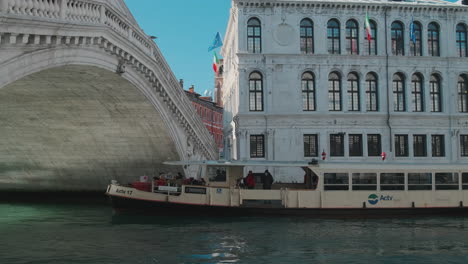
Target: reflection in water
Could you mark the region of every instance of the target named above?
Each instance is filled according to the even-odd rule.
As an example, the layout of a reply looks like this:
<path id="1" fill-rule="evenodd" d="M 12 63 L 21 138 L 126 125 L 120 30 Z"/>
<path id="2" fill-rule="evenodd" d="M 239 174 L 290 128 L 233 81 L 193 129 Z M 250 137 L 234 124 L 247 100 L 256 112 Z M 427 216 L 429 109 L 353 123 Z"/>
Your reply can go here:
<path id="1" fill-rule="evenodd" d="M 332 220 L 301 218 L 250 218 L 172 217 L 113 215 L 109 206 L 105 204 L 90 205 L 50 204 L 0 204 L 0 235 L 2 242 L 0 249 L 0 263 L 119 263 L 123 264 L 132 263 L 305 263 L 468 263 L 468 231 L 466 227 L 468 220 L 464 218 L 427 218 L 360 220 Z"/>

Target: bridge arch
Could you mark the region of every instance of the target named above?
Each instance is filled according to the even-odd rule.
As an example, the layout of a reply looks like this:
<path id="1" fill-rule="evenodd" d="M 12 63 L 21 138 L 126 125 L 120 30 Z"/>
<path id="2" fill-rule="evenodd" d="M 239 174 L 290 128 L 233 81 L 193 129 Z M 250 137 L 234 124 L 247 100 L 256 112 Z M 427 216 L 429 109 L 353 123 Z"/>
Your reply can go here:
<path id="1" fill-rule="evenodd" d="M 194 112 L 191 105 L 156 45 L 129 18 L 129 14 L 122 14 L 122 5 L 117 9 L 106 0 L 95 1 L 90 11 L 83 6 L 83 15 L 87 9 L 96 18 L 90 19 L 85 23 L 67 20 L 70 16 L 64 15 L 65 18 L 53 18 L 35 17 L 33 12 L 22 11 L 14 6 L 19 1 L 8 1 L 0 0 L 0 16 L 6 22 L 0 26 L 0 77 L 0 95 L 4 88 L 10 87 L 30 76 L 38 76 L 42 73 L 59 69 L 90 69 L 96 67 L 127 81 L 141 93 L 161 117 L 176 149 L 180 159 L 217 159 L 216 147 L 200 119 Z M 37 30 L 31 21 L 35 21 L 40 24 L 45 24 L 46 29 Z M 63 20 L 74 27 L 71 31 L 58 22 Z M 79 14 L 76 12 L 68 12 L 63 0 L 61 6 L 66 14 Z M 89 3 L 94 2 L 73 0 L 74 3 Z M 1 173 L 1 158 L 0 160 L 0 177 Z M 73 5 L 74 9 L 80 5 Z M 57 10 L 56 6 L 50 9 Z M 20 27 L 21 22 L 26 24 Z"/>

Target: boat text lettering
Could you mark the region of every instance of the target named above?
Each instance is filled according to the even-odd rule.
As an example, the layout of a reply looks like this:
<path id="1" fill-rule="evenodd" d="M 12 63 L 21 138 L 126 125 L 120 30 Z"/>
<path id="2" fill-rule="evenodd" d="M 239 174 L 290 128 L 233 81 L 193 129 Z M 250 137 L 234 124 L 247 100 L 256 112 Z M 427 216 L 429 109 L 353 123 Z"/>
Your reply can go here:
<path id="1" fill-rule="evenodd" d="M 127 190 L 117 189 L 116 192 L 117 193 L 131 195 L 133 191 L 131 190 L 129 190 L 125 191 Z"/>
<path id="2" fill-rule="evenodd" d="M 382 195 L 381 194 L 380 200 L 383 201 L 391 201 L 393 200 L 393 196 L 387 195 L 386 196 Z"/>

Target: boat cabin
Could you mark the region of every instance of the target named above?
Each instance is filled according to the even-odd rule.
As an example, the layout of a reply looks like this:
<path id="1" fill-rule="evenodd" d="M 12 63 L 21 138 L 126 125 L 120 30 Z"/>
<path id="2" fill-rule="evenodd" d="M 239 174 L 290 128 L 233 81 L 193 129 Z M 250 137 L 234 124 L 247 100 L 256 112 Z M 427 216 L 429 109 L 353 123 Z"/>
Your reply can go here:
<path id="1" fill-rule="evenodd" d="M 201 161 L 193 162 L 173 161 L 165 164 L 179 166 L 196 166 L 200 169 L 195 175 L 186 178 L 203 179 L 202 184 L 198 181 L 194 184 L 170 185 L 153 187 L 153 191 L 143 191 L 137 188 L 126 187 L 116 184 L 111 184 L 106 192 L 116 200 L 125 201 L 143 201 L 160 205 L 169 203 L 173 205 L 238 208 L 331 209 L 339 211 L 345 209 L 375 209 L 410 210 L 420 208 L 428 209 L 467 208 L 468 200 L 468 164 L 440 164 L 424 165 L 391 163 L 393 164 L 376 163 L 370 164 L 325 162 L 317 164 L 303 162 L 221 161 Z M 251 167 L 254 172 L 260 173 L 266 169 L 271 169 L 275 167 L 289 167 L 302 168 L 305 182 L 296 185 L 274 184 L 271 189 L 262 189 L 261 174 L 256 178 L 257 188 L 253 189 L 244 188 L 239 184 Z M 319 183 L 315 186 L 309 185 L 311 178 L 316 178 Z"/>

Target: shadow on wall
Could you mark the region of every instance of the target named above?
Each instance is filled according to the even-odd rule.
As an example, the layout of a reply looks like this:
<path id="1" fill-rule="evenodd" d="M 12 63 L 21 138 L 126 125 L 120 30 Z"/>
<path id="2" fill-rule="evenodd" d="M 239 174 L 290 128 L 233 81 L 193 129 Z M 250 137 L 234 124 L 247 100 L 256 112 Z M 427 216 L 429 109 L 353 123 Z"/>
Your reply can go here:
<path id="1" fill-rule="evenodd" d="M 145 161 L 136 161 L 125 163 L 107 163 L 97 162 L 94 164 L 88 164 L 84 166 L 66 167 L 38 166 L 33 164 L 16 162 L 12 163 L 0 163 L 0 190 L 19 191 L 87 191 L 104 192 L 107 186 L 112 180 L 116 180 L 122 184 L 127 184 L 139 180 L 140 176 L 147 175 L 150 179 L 154 176 L 157 176 L 161 172 L 176 174 L 184 170 L 181 168 L 171 166 L 161 165 Z"/>

